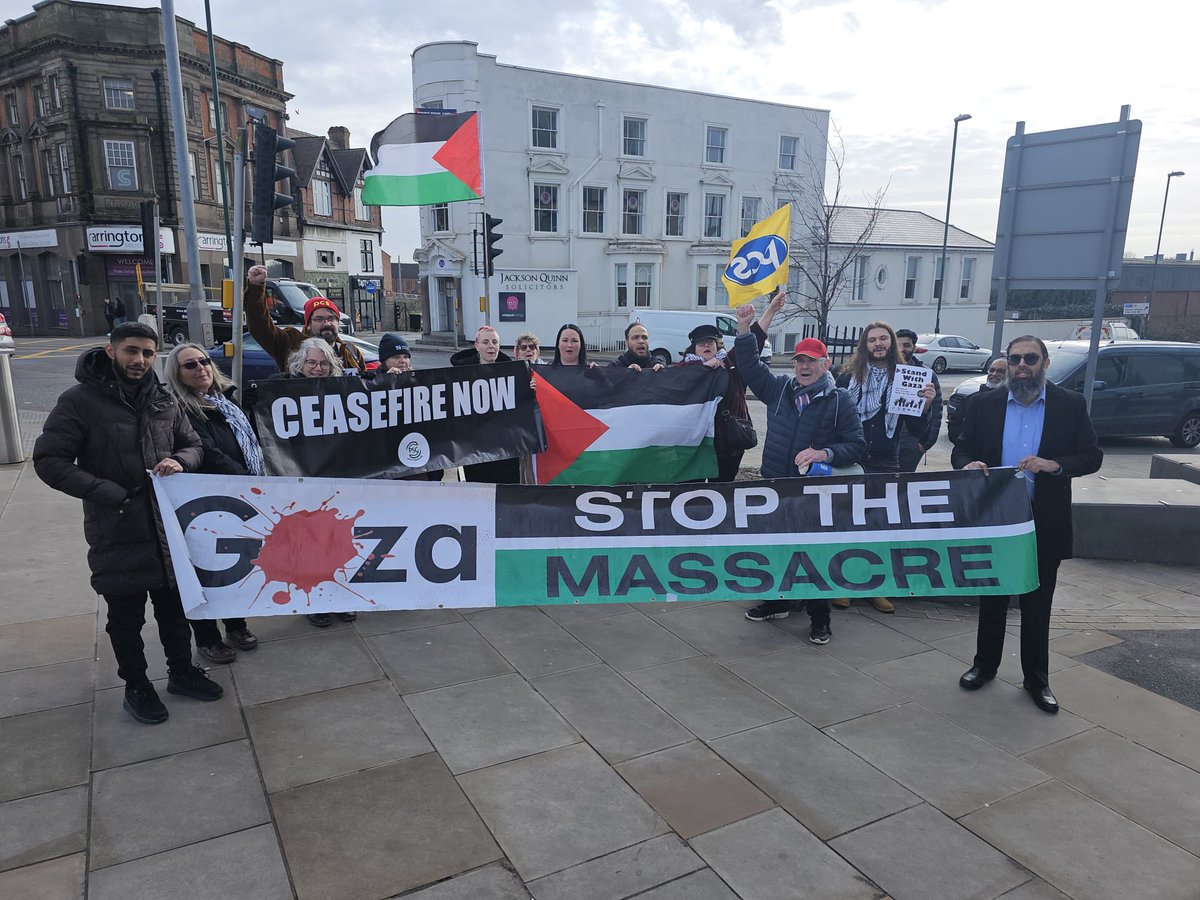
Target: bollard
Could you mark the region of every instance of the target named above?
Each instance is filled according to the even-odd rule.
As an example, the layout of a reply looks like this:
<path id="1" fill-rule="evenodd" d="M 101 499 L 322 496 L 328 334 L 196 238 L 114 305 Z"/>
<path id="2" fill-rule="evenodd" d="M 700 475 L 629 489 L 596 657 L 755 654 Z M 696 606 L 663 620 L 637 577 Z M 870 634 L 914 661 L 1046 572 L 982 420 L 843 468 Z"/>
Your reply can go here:
<path id="1" fill-rule="evenodd" d="M 10 359 L 14 351 L 6 349 L 0 351 L 0 464 L 14 464 L 23 462 L 25 456 L 17 411 Z"/>

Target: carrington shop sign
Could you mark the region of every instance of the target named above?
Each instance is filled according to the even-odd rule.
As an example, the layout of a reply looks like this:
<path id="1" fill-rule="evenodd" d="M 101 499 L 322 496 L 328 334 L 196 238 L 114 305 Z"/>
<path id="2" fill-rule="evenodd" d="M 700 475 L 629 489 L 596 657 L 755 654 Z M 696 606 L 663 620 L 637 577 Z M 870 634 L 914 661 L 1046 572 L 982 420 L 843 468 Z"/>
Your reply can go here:
<path id="1" fill-rule="evenodd" d="M 89 251 L 107 253 L 142 254 L 144 249 L 141 226 L 123 225 L 102 225 L 86 227 L 87 247 Z M 176 248 L 173 231 L 168 228 L 159 228 L 159 251 L 166 254 L 175 254 Z"/>

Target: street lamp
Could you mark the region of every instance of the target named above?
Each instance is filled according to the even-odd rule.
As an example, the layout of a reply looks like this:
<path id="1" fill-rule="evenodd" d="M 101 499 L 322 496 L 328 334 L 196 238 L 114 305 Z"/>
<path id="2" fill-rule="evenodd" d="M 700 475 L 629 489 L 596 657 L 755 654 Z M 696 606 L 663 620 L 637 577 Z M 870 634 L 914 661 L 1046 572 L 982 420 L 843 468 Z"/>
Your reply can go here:
<path id="1" fill-rule="evenodd" d="M 947 255 L 948 233 L 953 181 L 958 127 L 960 123 L 973 117 L 969 114 L 960 114 L 953 119 L 954 125 L 946 209 L 941 257 L 941 283 L 938 293 L 934 332 L 940 334 L 940 315 L 947 282 Z"/>
<path id="2" fill-rule="evenodd" d="M 1168 174 L 1165 191 L 1157 243 L 1152 268 L 1152 276 L 1149 294 L 1149 304 L 1153 304 L 1156 282 L 1157 265 L 1159 261 L 1163 229 L 1171 179 L 1175 177 L 1181 177 L 1186 174 L 1182 171 L 1173 171 Z"/>

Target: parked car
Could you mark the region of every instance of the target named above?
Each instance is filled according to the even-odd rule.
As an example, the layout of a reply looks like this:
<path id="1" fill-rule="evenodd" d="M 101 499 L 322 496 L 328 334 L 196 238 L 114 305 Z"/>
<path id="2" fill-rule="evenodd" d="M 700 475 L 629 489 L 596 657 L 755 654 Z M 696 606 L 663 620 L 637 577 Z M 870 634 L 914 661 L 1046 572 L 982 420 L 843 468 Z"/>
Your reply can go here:
<path id="1" fill-rule="evenodd" d="M 1200 344 L 1139 340 L 1127 343 L 1115 342 L 1100 345 L 1093 390 L 1091 417 L 1099 436 L 1166 436 L 1176 447 L 1189 448 L 1200 446 Z M 1046 378 L 1063 387 L 1083 393 L 1089 342 L 1072 340 L 1048 343 L 1051 363 Z M 978 391 L 986 375 L 962 382 L 947 401 L 950 409 L 956 409 L 965 397 Z"/>
<path id="2" fill-rule="evenodd" d="M 268 279 L 266 283 L 266 292 L 268 307 L 275 323 L 280 326 L 289 326 L 302 327 L 304 323 L 304 305 L 311 298 L 324 296 L 321 290 L 314 284 L 286 279 Z M 354 328 L 350 316 L 342 312 L 340 329 L 343 334 L 354 334 Z"/>
<path id="3" fill-rule="evenodd" d="M 189 327 L 187 317 L 187 303 L 163 303 L 163 328 L 165 344 L 177 345 L 189 341 Z M 232 310 L 224 309 L 219 301 L 206 301 L 213 324 L 213 341 L 223 342 L 232 340 Z M 145 304 L 145 313 L 157 317 L 157 303 L 149 302 Z"/>
<path id="4" fill-rule="evenodd" d="M 11 329 L 7 324 L 4 315 L 0 313 L 0 349 L 4 349 L 11 350 L 15 349 L 15 345 Z"/>
<path id="5" fill-rule="evenodd" d="M 958 335 L 936 334 L 918 335 L 914 357 L 938 374 L 954 369 L 973 371 L 985 370 L 991 358 L 991 349 L 981 347 L 968 339 Z"/>
<path id="6" fill-rule="evenodd" d="M 246 383 L 265 380 L 278 373 L 278 369 L 274 360 L 249 333 L 245 332 L 243 336 L 243 378 Z M 341 339 L 358 347 L 363 356 L 368 374 L 373 373 L 379 366 L 378 345 L 344 334 Z M 219 344 L 209 349 L 209 354 L 214 360 L 218 368 L 228 376 L 232 376 L 233 356 L 226 356 L 226 344 Z"/>
<path id="7" fill-rule="evenodd" d="M 1123 321 L 1104 321 L 1101 327 L 1101 341 L 1133 341 L 1140 340 L 1140 336 L 1136 331 Z M 1076 325 L 1072 335 L 1072 339 L 1090 340 L 1092 331 L 1092 322 L 1082 322 Z"/>

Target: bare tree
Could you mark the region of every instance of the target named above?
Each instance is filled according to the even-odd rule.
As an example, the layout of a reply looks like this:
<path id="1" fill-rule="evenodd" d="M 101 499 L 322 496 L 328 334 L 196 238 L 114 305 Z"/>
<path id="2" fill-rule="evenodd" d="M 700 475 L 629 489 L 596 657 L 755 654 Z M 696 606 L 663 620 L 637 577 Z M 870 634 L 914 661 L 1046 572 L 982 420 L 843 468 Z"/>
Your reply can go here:
<path id="1" fill-rule="evenodd" d="M 882 211 L 888 185 L 864 195 L 862 206 L 847 206 L 844 183 L 845 147 L 839 130 L 831 122 L 829 134 L 825 136 L 823 155 L 816 155 L 810 147 L 803 147 L 803 160 L 798 160 L 807 170 L 807 183 L 797 179 L 786 187 L 792 207 L 791 257 L 800 274 L 799 288 L 789 285 L 787 300 L 780 315 L 784 321 L 799 317 L 810 317 L 816 320 L 818 336 L 827 339 L 830 312 L 836 303 L 850 295 L 855 288 L 854 281 L 858 260 L 867 254 Z"/>

